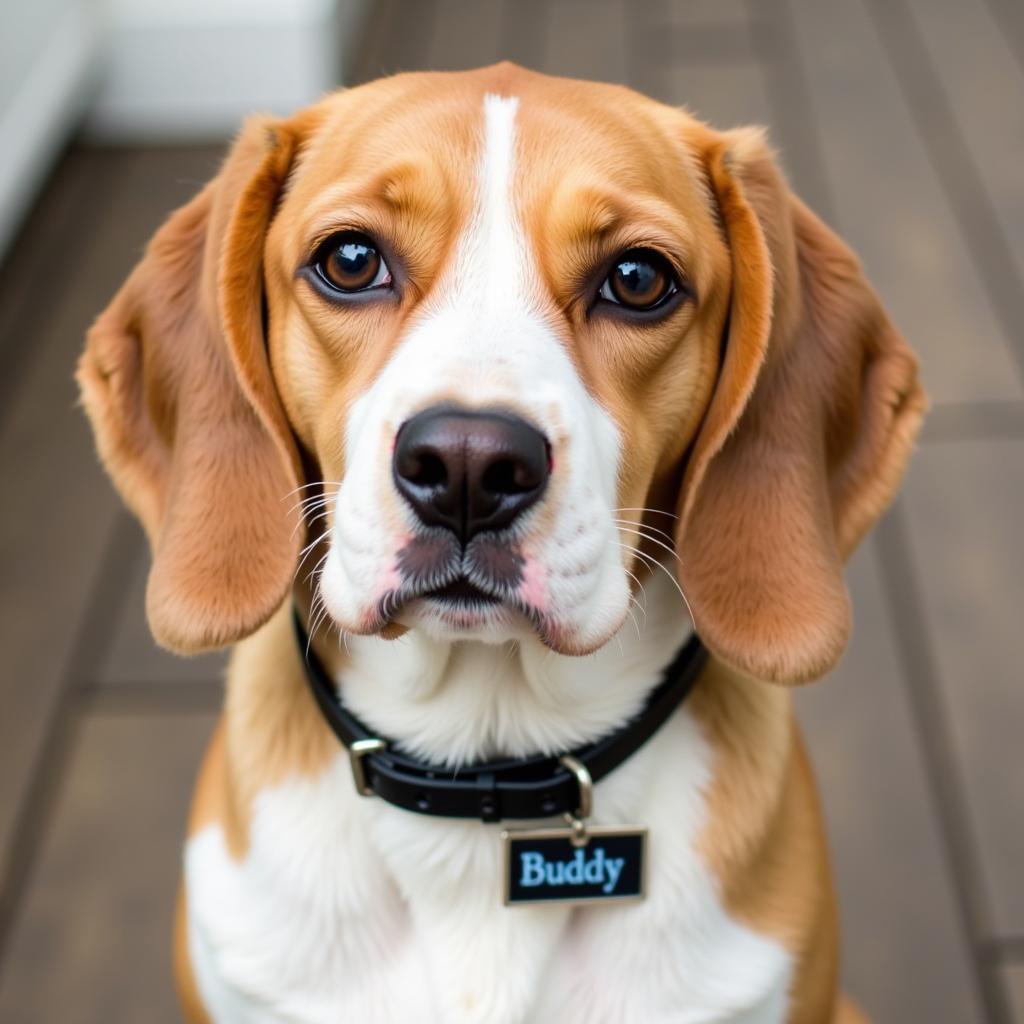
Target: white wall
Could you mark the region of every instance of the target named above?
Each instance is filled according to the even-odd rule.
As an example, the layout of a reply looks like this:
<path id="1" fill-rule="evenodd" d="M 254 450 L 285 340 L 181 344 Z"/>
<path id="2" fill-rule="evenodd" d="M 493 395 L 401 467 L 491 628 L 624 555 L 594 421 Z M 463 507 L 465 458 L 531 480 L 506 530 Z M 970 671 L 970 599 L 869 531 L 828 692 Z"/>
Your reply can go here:
<path id="1" fill-rule="evenodd" d="M 0 136 L 6 149 L 0 152 L 0 258 L 70 133 L 85 118 L 86 131 L 96 140 L 134 143 L 222 139 L 232 135 L 245 115 L 254 111 L 287 113 L 310 102 L 346 78 L 346 58 L 371 0 L 0 0 Z"/>
<path id="2" fill-rule="evenodd" d="M 70 132 L 89 103 L 97 69 L 101 17 L 97 0 L 27 0 L 0 4 L 0 136 L 4 147 L 0 157 L 0 257 L 5 249 Z"/>
<path id="3" fill-rule="evenodd" d="M 131 141 L 220 138 L 233 134 L 245 114 L 255 111 L 286 113 L 305 105 L 344 80 L 344 42 L 356 31 L 365 0 L 108 0 L 109 26 L 101 86 L 87 126 L 93 136 Z"/>

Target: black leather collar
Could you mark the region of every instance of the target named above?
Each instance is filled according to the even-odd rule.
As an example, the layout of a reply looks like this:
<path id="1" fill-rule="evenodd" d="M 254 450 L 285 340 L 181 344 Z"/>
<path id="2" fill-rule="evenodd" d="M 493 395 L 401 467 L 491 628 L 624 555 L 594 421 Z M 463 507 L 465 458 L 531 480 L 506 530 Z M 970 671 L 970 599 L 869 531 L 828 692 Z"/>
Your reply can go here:
<path id="1" fill-rule="evenodd" d="M 373 733 L 338 700 L 335 685 L 309 643 L 298 609 L 294 613 L 295 634 L 309 686 L 328 724 L 351 755 L 357 788 L 366 795 L 375 795 L 403 809 L 429 815 L 496 822 L 507 819 L 535 819 L 575 812 L 581 799 L 576 778 L 556 756 L 538 756 L 479 763 L 453 769 L 427 763 L 405 755 Z M 630 722 L 592 744 L 569 752 L 584 765 L 594 783 L 612 772 L 660 728 L 691 691 L 707 659 L 707 651 L 695 634 L 686 642 L 663 672 L 662 682 L 652 691 L 642 711 Z"/>

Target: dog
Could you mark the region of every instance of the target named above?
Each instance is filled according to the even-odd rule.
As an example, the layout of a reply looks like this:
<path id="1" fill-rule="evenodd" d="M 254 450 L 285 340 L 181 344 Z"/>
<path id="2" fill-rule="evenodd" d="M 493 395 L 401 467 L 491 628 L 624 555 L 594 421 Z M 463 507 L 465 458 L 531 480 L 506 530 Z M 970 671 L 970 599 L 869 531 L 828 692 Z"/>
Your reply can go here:
<path id="1" fill-rule="evenodd" d="M 153 559 L 145 602 L 154 637 L 182 654 L 234 644 L 223 714 L 199 775 L 188 832 L 175 938 L 176 975 L 189 1021 L 819 1022 L 861 1019 L 838 985 L 838 918 L 815 790 L 786 686 L 819 678 L 840 658 L 851 624 L 842 564 L 894 495 L 926 406 L 914 359 L 843 242 L 791 193 L 760 128 L 721 131 L 623 87 L 549 77 L 506 63 L 472 72 L 401 74 L 330 95 L 292 117 L 248 119 L 217 177 L 166 222 L 88 336 L 77 377 L 104 466 L 148 533 Z M 551 773 L 548 795 L 535 799 L 537 772 Z"/>

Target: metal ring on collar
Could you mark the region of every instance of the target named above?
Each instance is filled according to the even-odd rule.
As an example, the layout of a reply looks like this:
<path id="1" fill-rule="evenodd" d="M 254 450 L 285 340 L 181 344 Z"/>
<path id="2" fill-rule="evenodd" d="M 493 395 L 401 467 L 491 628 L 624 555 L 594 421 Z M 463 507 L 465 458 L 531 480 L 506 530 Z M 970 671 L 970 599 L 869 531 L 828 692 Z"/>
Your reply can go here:
<path id="1" fill-rule="evenodd" d="M 593 804 L 593 781 L 590 773 L 585 764 L 573 755 L 567 754 L 560 757 L 560 763 L 571 772 L 577 781 L 579 793 L 579 804 L 575 815 L 579 820 L 584 821 L 591 816 Z"/>

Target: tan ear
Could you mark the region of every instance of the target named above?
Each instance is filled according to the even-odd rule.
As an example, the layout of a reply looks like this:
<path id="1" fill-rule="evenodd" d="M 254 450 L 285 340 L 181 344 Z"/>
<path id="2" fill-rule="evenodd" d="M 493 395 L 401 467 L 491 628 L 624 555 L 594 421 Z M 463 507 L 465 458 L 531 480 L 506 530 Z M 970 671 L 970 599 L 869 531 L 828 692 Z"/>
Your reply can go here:
<path id="1" fill-rule="evenodd" d="M 252 632 L 274 612 L 289 589 L 300 540 L 285 497 L 297 486 L 301 472 L 299 456 L 270 375 L 262 331 L 262 271 L 264 238 L 296 144 L 295 133 L 286 125 L 253 118 L 236 141 L 218 177 L 160 228 L 124 285 L 90 330 L 77 374 L 84 405 L 93 426 L 100 456 L 128 505 L 142 519 L 154 556 L 147 589 L 147 610 L 153 635 L 163 645 L 183 653 L 224 645 Z"/>
<path id="2" fill-rule="evenodd" d="M 691 453 L 681 493 L 677 543 L 682 565 L 680 573 L 701 637 L 719 657 L 752 676 L 778 682 L 797 682 L 819 677 L 839 659 L 850 633 L 850 606 L 842 572 L 843 562 L 890 501 L 903 472 L 926 405 L 913 354 L 887 317 L 850 249 L 789 191 L 759 131 L 743 130 L 718 137 L 707 153 L 707 167 L 732 255 L 733 285 L 728 330 L 717 388 Z"/>

